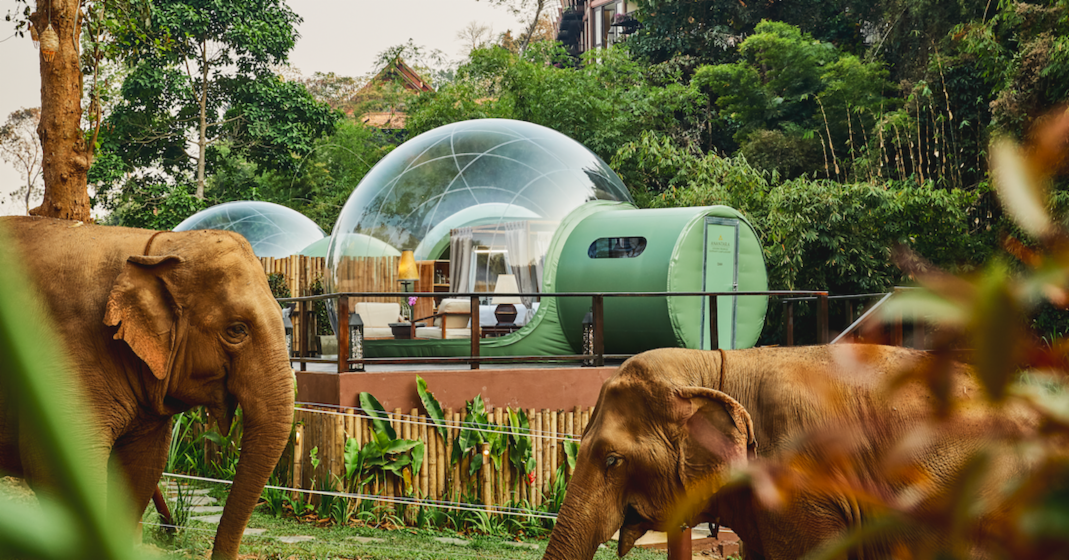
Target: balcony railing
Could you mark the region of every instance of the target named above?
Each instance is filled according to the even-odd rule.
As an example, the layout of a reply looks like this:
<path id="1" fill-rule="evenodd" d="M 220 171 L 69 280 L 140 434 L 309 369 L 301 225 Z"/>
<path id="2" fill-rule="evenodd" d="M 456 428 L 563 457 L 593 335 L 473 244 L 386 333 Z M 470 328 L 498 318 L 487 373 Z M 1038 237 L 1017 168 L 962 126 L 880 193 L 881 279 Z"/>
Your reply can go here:
<path id="1" fill-rule="evenodd" d="M 298 316 L 310 317 L 311 303 L 318 300 L 335 299 L 339 326 L 337 330 L 338 355 L 336 360 L 309 357 L 308 336 L 299 336 L 299 346 L 290 360 L 300 363 L 300 371 L 307 371 L 308 363 L 337 363 L 337 373 L 363 370 L 365 364 L 470 364 L 471 369 L 479 369 L 481 363 L 566 362 L 581 362 L 585 365 L 602 367 L 607 359 L 626 359 L 634 354 L 605 354 L 604 349 L 604 302 L 606 298 L 667 297 L 709 297 L 709 330 L 712 349 L 716 349 L 718 345 L 717 296 L 741 297 L 745 296 L 808 297 L 818 301 L 816 323 L 818 343 L 829 343 L 827 303 L 829 297 L 827 291 L 801 291 L 774 290 L 770 291 L 688 292 L 591 292 L 517 293 L 375 292 L 338 293 L 277 299 L 282 303 L 296 303 Z M 340 328 L 346 325 L 349 314 L 349 298 L 390 297 L 406 298 L 413 297 L 432 297 L 471 298 L 471 347 L 469 356 L 385 358 L 366 358 L 361 355 L 352 356 L 350 328 Z M 586 354 L 521 356 L 482 356 L 480 352 L 480 339 L 479 300 L 486 297 L 591 298 L 592 328 L 591 343 Z M 298 323 L 306 330 L 312 321 L 303 320 Z"/>

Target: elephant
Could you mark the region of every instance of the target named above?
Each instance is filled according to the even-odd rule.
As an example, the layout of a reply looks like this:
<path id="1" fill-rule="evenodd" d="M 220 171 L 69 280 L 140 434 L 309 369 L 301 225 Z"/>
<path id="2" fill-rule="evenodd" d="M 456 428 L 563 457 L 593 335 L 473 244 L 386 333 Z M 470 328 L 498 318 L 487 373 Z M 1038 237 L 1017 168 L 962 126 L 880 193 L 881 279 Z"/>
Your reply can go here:
<path id="1" fill-rule="evenodd" d="M 49 314 L 71 369 L 61 390 L 78 391 L 92 422 L 83 453 L 86 467 L 102 488 L 126 488 L 126 498 L 138 521 L 156 489 L 167 459 L 173 415 L 203 404 L 226 434 L 239 404 L 242 408 L 244 427 L 237 469 L 216 534 L 212 558 L 236 558 L 243 531 L 269 477 L 287 445 L 292 430 L 295 378 L 287 352 L 281 306 L 274 300 L 264 272 L 247 241 L 236 233 L 221 231 L 170 232 L 95 225 L 43 218 L 9 217 L 0 220 L 41 302 L 39 312 Z M 48 466 L 35 456 L 30 432 L 8 390 L 0 390 L 0 471 L 48 489 Z M 123 511 L 121 507 L 109 502 L 108 511 Z"/>
<path id="2" fill-rule="evenodd" d="M 874 505 L 839 487 L 814 486 L 806 480 L 772 507 L 758 485 L 731 473 L 733 468 L 781 465 L 775 459 L 791 459 L 789 471 L 825 474 L 835 480 L 853 480 L 878 495 L 901 495 L 901 479 L 890 480 L 875 458 L 900 450 L 901 439 L 932 413 L 937 401 L 920 381 L 904 382 L 890 398 L 885 386 L 906 369 L 946 364 L 952 381 L 947 390 L 971 403 L 927 446 L 909 456 L 933 482 L 932 488 L 945 491 L 969 454 L 981 447 L 990 428 L 1024 434 L 1036 429 L 1039 420 L 1024 406 L 995 416 L 980 397 L 982 391 L 969 367 L 917 350 L 861 344 L 709 351 L 674 348 L 647 351 L 628 359 L 604 385 L 581 440 L 574 471 L 543 559 L 591 559 L 599 545 L 619 531 L 618 554 L 623 557 L 649 529 L 680 535 L 683 529 L 707 522 L 732 528 L 744 544 L 747 557 L 780 560 L 800 558 L 873 518 Z M 886 558 L 896 546 L 945 545 L 938 531 L 918 524 L 847 554 L 851 558 Z M 827 449 L 802 436 L 821 433 L 855 443 L 847 469 L 829 459 Z M 1007 458 L 990 471 L 1003 481 L 1027 468 Z M 1001 488 L 994 479 L 983 487 Z"/>

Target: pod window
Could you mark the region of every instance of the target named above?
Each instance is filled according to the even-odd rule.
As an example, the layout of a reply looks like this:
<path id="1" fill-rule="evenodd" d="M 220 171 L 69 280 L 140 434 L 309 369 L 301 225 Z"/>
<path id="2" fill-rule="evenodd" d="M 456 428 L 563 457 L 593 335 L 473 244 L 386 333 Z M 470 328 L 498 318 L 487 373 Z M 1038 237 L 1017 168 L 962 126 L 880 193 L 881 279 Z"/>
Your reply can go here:
<path id="1" fill-rule="evenodd" d="M 601 238 L 594 241 L 588 248 L 588 257 L 596 259 L 599 258 L 633 258 L 642 254 L 646 247 L 648 241 L 643 237 L 615 237 L 611 238 Z"/>

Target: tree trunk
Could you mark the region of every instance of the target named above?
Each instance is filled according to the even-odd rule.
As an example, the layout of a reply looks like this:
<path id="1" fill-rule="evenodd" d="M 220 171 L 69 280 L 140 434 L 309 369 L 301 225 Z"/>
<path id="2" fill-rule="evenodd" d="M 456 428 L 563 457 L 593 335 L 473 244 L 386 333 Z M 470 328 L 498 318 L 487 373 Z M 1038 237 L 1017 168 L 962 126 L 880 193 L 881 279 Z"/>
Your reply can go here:
<path id="1" fill-rule="evenodd" d="M 87 143 L 80 127 L 81 116 L 82 78 L 80 66 L 78 43 L 80 35 L 79 0 L 51 0 L 51 7 L 39 1 L 38 10 L 29 17 L 35 28 L 43 32 L 50 23 L 59 37 L 59 47 L 52 62 L 48 62 L 40 54 L 41 100 L 41 117 L 37 130 L 43 149 L 44 198 L 41 206 L 30 211 L 32 215 L 84 221 L 90 221 L 90 206 L 87 188 L 87 172 L 91 163 L 92 149 Z"/>
<path id="2" fill-rule="evenodd" d="M 540 17 L 545 4 L 545 0 L 537 0 L 536 5 L 536 10 L 533 19 L 528 28 L 523 38 L 519 49 L 520 53 L 523 53 L 529 45 L 534 33 L 538 26 Z"/>
<path id="3" fill-rule="evenodd" d="M 196 198 L 204 200 L 207 139 L 207 119 L 206 110 L 208 90 L 208 75 L 209 69 L 206 38 L 201 43 L 201 75 L 199 107 L 200 111 L 199 118 L 198 153 L 196 187 Z"/>

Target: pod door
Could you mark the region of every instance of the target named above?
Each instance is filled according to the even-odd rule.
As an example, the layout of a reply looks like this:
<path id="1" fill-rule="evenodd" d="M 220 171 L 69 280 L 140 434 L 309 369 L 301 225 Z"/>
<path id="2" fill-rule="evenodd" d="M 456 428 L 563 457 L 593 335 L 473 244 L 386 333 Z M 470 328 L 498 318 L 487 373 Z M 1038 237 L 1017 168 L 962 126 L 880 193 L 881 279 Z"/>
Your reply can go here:
<path id="1" fill-rule="evenodd" d="M 704 226 L 703 282 L 704 291 L 715 292 L 738 292 L 739 232 L 740 223 L 738 219 L 706 216 Z M 736 332 L 737 296 L 717 296 L 717 311 L 718 349 L 736 349 Z M 710 343 L 709 314 L 709 298 L 702 297 L 701 349 L 713 349 Z"/>

